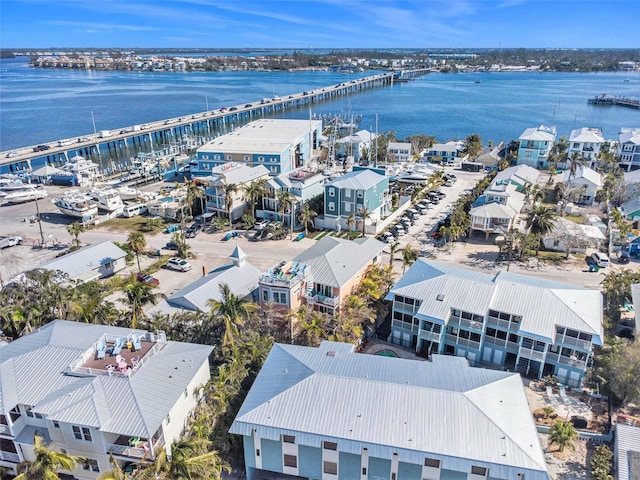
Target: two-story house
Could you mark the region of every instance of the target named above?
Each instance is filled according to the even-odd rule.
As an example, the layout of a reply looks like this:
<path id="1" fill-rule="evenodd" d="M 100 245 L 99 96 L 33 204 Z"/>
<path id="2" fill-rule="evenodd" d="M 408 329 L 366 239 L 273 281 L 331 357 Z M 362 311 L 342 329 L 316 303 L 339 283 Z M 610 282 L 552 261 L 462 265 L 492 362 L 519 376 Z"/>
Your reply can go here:
<path id="1" fill-rule="evenodd" d="M 158 448 L 164 448 L 168 453 L 173 442 L 180 438 L 189 414 L 201 398 L 201 388 L 210 378 L 208 357 L 214 347 L 169 341 L 161 330 L 155 333 L 140 330 L 57 320 L 0 347 L 0 464 L 14 472 L 21 461 L 34 459 L 34 435 L 42 436 L 51 449 L 79 456 L 84 459 L 71 474 L 78 479 L 94 480 L 102 473 L 111 470 L 110 455 L 121 464 L 153 460 Z"/>
<path id="2" fill-rule="evenodd" d="M 391 342 L 413 350 L 426 357 L 437 352 L 466 357 L 472 365 L 485 364 L 495 365 L 536 378 L 553 374 L 563 383 L 578 387 L 592 361 L 594 345 L 602 345 L 604 337 L 603 328 L 602 296 L 599 291 L 504 271 L 494 275 L 469 270 L 441 263 L 418 259 L 392 289 L 386 299 L 393 300 Z"/>
<path id="3" fill-rule="evenodd" d="M 350 217 L 354 218 L 359 222 L 365 222 L 365 232 L 367 225 L 375 226 L 377 222 L 391 211 L 391 197 L 389 191 L 389 177 L 373 169 L 363 168 L 354 168 L 354 170 L 326 183 L 324 187 L 324 215 L 316 218 L 316 224 L 319 228 L 336 229 L 345 229 L 352 226 L 347 224 Z M 362 213 L 366 213 L 364 219 Z"/>
<path id="4" fill-rule="evenodd" d="M 272 176 L 288 172 L 302 166 L 311 159 L 314 151 L 319 148 L 319 139 L 322 128 L 322 120 L 260 119 L 238 128 L 229 134 L 223 135 L 197 149 L 197 166 L 191 170 L 194 175 L 209 175 L 214 167 L 230 162 L 240 162 L 250 166 L 264 166 Z"/>
<path id="5" fill-rule="evenodd" d="M 284 311 L 294 311 L 304 304 L 312 305 L 315 310 L 332 314 L 337 312 L 359 284 L 369 266 L 380 264 L 384 243 L 372 238 L 359 238 L 352 241 L 330 236 L 326 236 L 290 261 L 283 261 L 260 276 L 259 283 L 260 306 L 264 311 L 268 305 Z"/>
<path id="6" fill-rule="evenodd" d="M 318 348 L 275 343 L 228 432 L 242 436 L 247 479 L 282 478 L 276 472 L 290 478 L 304 478 L 328 480 L 367 480 L 380 479 L 403 480 L 549 480 L 544 454 L 540 445 L 521 379 L 518 374 L 470 367 L 466 359 L 435 355 L 428 362 L 354 353 L 354 345 L 325 341 Z"/>
<path id="7" fill-rule="evenodd" d="M 593 205 L 595 201 L 595 197 L 598 189 L 602 186 L 602 179 L 600 173 L 588 167 L 584 166 L 585 167 L 578 167 L 574 176 L 568 170 L 564 172 L 563 181 L 570 189 L 581 189 L 581 194 L 577 201 L 579 204 L 588 205 Z"/>
<path id="8" fill-rule="evenodd" d="M 473 204 L 469 212 L 471 220 L 470 233 L 476 231 L 483 232 L 487 240 L 491 234 L 503 234 L 517 225 L 517 218 L 525 203 L 525 194 L 518 191 L 517 183 L 493 182 L 477 200 Z"/>
<path id="9" fill-rule="evenodd" d="M 449 141 L 443 144 L 439 143 L 434 144 L 423 153 L 422 157 L 424 161 L 429 162 L 448 164 L 451 164 L 464 161 L 467 157 L 464 153 L 464 142 L 460 141 Z"/>
<path id="10" fill-rule="evenodd" d="M 544 169 L 548 168 L 548 158 L 556 138 L 556 126 L 549 127 L 542 125 L 536 128 L 528 128 L 519 136 L 518 164 L 523 164 L 540 169 Z"/>
<path id="11" fill-rule="evenodd" d="M 599 128 L 584 127 L 572 130 L 569 139 L 569 147 L 567 151 L 570 159 L 575 154 L 586 160 L 588 167 L 593 168 L 597 165 L 601 146 L 605 141 L 602 135 L 602 130 Z"/>
<path id="12" fill-rule="evenodd" d="M 241 163 L 234 162 L 217 166 L 213 168 L 209 177 L 202 178 L 198 181 L 205 184 L 205 208 L 206 212 L 214 213 L 221 217 L 227 217 L 228 213 L 232 222 L 242 217 L 243 214 L 247 207 L 247 201 L 244 192 L 251 182 L 269 178 L 269 171 L 262 165 L 258 165 L 254 167 L 248 166 Z M 235 191 L 229 191 L 231 202 L 229 212 L 227 212 L 227 186 L 235 184 Z"/>
<path id="13" fill-rule="evenodd" d="M 407 162 L 412 159 L 412 147 L 411 143 L 401 142 L 389 142 L 387 146 L 387 157 L 398 163 Z"/>
<path id="14" fill-rule="evenodd" d="M 618 149 L 617 153 L 619 157 L 619 164 L 622 168 L 626 168 L 629 172 L 632 167 L 640 165 L 640 128 L 622 128 L 618 136 Z"/>

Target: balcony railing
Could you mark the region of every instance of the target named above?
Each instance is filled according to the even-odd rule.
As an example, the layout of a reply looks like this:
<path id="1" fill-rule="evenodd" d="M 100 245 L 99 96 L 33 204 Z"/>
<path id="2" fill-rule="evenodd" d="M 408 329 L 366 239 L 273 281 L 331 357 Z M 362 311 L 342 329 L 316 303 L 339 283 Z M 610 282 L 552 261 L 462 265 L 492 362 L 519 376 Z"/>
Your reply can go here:
<path id="1" fill-rule="evenodd" d="M 322 304 L 330 306 L 335 307 L 339 304 L 340 300 L 339 296 L 331 297 L 324 296 L 319 294 L 317 294 L 308 298 L 310 304 Z"/>
<path id="2" fill-rule="evenodd" d="M 8 452 L 0 450 L 0 459 L 4 461 L 12 462 L 13 463 L 20 463 L 20 458 L 18 454 L 13 452 Z"/>
<path id="3" fill-rule="evenodd" d="M 476 321 L 458 317 L 451 317 L 447 325 L 454 325 L 456 324 L 477 330 L 482 331 L 483 329 L 483 323 Z"/>
<path id="4" fill-rule="evenodd" d="M 431 341 L 433 342 L 440 343 L 441 341 L 442 334 L 440 333 L 431 332 L 431 331 L 420 330 L 418 336 L 421 339 L 427 341 Z"/>
<path id="5" fill-rule="evenodd" d="M 452 345 L 457 345 L 464 346 L 478 350 L 480 349 L 480 342 L 478 342 L 468 339 L 447 335 L 445 338 L 445 343 Z"/>
<path id="6" fill-rule="evenodd" d="M 501 326 L 499 327 L 505 328 L 512 331 L 517 331 L 518 329 L 519 324 L 510 322 L 511 321 L 507 320 L 500 319 L 496 317 L 489 316 L 487 322 L 490 325 Z"/>
<path id="7" fill-rule="evenodd" d="M 566 345 L 570 345 L 578 347 L 586 351 L 590 351 L 592 346 L 590 341 L 582 340 L 578 338 L 574 337 L 564 336 L 560 335 L 556 335 L 554 343 L 558 345 L 561 344 Z"/>
<path id="8" fill-rule="evenodd" d="M 162 435 L 156 440 L 152 440 L 151 446 L 148 441 L 143 439 L 136 443 L 133 447 L 128 444 L 107 444 L 107 453 L 120 456 L 139 459 L 148 458 L 153 458 L 153 451 L 159 446 L 164 445 L 164 439 Z"/>
<path id="9" fill-rule="evenodd" d="M 559 363 L 578 368 L 585 369 L 586 367 L 586 360 L 579 360 L 575 358 L 563 356 L 563 355 L 551 353 L 548 353 L 546 357 L 546 361 Z"/>
<path id="10" fill-rule="evenodd" d="M 544 360 L 545 356 L 545 352 L 541 351 L 537 351 L 532 349 L 529 349 L 521 348 L 519 352 L 519 353 L 521 357 L 525 357 L 531 360 L 542 361 Z"/>
<path id="11" fill-rule="evenodd" d="M 507 341 L 506 339 L 502 339 L 494 337 L 485 337 L 484 341 L 486 344 L 490 344 L 502 347 L 514 352 L 517 352 L 519 348 L 519 344 L 516 342 Z"/>
<path id="12" fill-rule="evenodd" d="M 0 434 L 11 435 L 11 432 L 9 426 L 4 424 L 0 424 Z"/>
<path id="13" fill-rule="evenodd" d="M 276 286 L 280 286 L 290 288 L 294 285 L 303 280 L 304 274 L 300 273 L 292 275 L 290 274 L 271 274 L 265 273 L 260 276 L 259 283 L 269 285 Z"/>

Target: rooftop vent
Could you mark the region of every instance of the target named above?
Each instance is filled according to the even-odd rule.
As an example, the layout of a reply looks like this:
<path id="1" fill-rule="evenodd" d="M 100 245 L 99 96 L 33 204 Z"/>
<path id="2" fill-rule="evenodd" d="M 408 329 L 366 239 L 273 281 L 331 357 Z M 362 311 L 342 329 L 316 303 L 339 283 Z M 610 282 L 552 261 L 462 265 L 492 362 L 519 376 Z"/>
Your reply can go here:
<path id="1" fill-rule="evenodd" d="M 335 351 L 327 351 L 326 355 L 331 357 L 335 357 L 336 353 Z"/>
<path id="2" fill-rule="evenodd" d="M 443 301 L 445 297 L 445 294 L 441 294 L 443 293 L 439 294 L 438 294 L 436 298 L 437 301 Z"/>

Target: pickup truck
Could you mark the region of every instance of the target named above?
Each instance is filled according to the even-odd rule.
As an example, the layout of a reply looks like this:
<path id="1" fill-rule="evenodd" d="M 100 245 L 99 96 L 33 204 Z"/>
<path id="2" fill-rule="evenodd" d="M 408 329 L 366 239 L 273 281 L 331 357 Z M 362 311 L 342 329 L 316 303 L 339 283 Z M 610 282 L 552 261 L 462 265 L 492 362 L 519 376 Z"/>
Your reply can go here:
<path id="1" fill-rule="evenodd" d="M 10 247 L 21 244 L 23 240 L 21 236 L 16 236 L 14 237 L 9 237 L 0 239 L 0 249 L 2 249 Z"/>

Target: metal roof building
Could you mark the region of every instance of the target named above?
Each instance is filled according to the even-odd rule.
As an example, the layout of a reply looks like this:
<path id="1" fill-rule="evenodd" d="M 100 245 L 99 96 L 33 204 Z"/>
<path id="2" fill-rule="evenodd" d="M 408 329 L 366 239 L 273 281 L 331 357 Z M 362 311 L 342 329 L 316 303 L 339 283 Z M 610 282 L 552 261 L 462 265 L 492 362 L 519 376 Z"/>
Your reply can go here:
<path id="1" fill-rule="evenodd" d="M 626 424 L 622 422 L 619 416 L 615 429 L 615 455 L 614 460 L 617 480 L 635 480 L 640 478 L 640 426 L 631 424 Z"/>
<path id="2" fill-rule="evenodd" d="M 386 299 L 394 299 L 391 341 L 420 350 L 428 348 L 425 353 L 452 353 L 465 356 L 473 362 L 483 361 L 509 368 L 505 361 L 511 354 L 515 364 L 510 368 L 525 366 L 524 373 L 549 374 L 549 370 L 562 381 L 576 386 L 580 383 L 589 362 L 593 345 L 601 345 L 604 337 L 603 328 L 602 295 L 599 291 L 505 271 L 487 274 L 442 263 L 418 259 L 391 290 Z M 415 325 L 417 329 L 408 331 L 409 325 Z M 412 314 L 405 317 L 410 305 Z"/>
<path id="3" fill-rule="evenodd" d="M 13 469 L 33 448 L 33 429 L 39 431 L 52 441 L 55 449 L 65 448 L 69 453 L 95 460 L 97 470 L 109 470 L 109 453 L 121 460 L 152 456 L 155 446 L 167 448 L 179 437 L 190 410 L 196 405 L 200 386 L 210 378 L 208 357 L 214 347 L 165 340 L 163 332 L 151 333 L 140 330 L 57 320 L 42 327 L 32 333 L 0 347 L 0 408 L 3 420 L 2 433 L 10 438 L 2 446 L 15 447 L 12 461 L 0 464 Z M 95 478 L 80 468 L 73 474 L 78 478 Z M 122 346 L 118 356 L 107 353 L 118 344 L 118 338 Z M 121 369 L 112 368 L 114 363 Z"/>
<path id="4" fill-rule="evenodd" d="M 435 355 L 430 363 L 354 353 L 352 345 L 324 341 L 319 348 L 275 344 L 229 431 L 244 437 L 248 479 L 258 470 L 263 469 L 314 478 L 323 478 L 323 466 L 337 469 L 337 478 L 360 478 L 361 468 L 366 478 L 452 478 L 476 472 L 495 479 L 548 479 L 545 462 L 519 375 L 500 371 L 471 368 L 465 359 Z M 291 455 L 297 455 L 296 468 L 291 466 Z M 337 450 L 335 457 L 329 450 Z"/>

